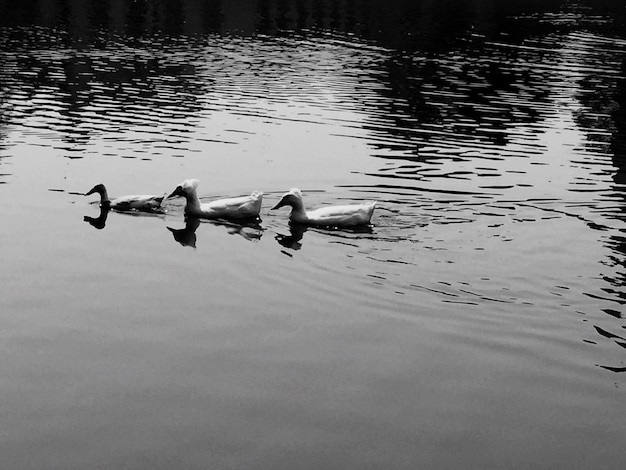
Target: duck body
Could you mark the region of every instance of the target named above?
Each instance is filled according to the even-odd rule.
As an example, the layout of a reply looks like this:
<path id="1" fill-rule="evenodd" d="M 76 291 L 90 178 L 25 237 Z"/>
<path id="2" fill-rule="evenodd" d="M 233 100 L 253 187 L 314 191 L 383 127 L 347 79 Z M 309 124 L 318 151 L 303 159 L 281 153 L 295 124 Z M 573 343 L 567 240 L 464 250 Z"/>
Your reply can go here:
<path id="1" fill-rule="evenodd" d="M 96 193 L 100 194 L 100 206 L 118 211 L 162 212 L 163 210 L 162 205 L 165 195 L 158 196 L 156 195 L 129 195 L 111 199 L 109 197 L 106 188 L 103 184 L 98 184 L 84 195 L 87 196 Z"/>
<path id="2" fill-rule="evenodd" d="M 277 209 L 284 206 L 290 206 L 292 209 L 290 215 L 290 221 L 297 223 L 314 226 L 339 227 L 351 227 L 369 224 L 375 208 L 375 202 L 369 202 L 360 204 L 338 205 L 324 207 L 308 211 L 305 209 L 300 190 L 296 188 L 292 188 L 291 190 L 283 195 L 281 199 L 272 209 Z"/>
<path id="3" fill-rule="evenodd" d="M 260 212 L 262 201 L 263 193 L 259 191 L 255 191 L 251 195 L 238 197 L 220 199 L 206 203 L 201 203 L 197 195 L 197 187 L 200 181 L 196 179 L 189 179 L 182 182 L 168 197 L 182 196 L 186 198 L 185 215 L 193 217 L 208 219 L 250 219 L 257 218 Z"/>

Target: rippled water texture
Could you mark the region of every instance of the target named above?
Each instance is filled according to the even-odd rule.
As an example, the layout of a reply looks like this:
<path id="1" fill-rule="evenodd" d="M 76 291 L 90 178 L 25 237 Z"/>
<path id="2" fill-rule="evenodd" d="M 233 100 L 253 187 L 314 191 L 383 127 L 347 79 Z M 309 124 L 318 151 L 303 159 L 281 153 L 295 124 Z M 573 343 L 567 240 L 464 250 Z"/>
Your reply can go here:
<path id="1" fill-rule="evenodd" d="M 607 2 L 511 2 L 456 2 L 207 2 L 174 0 L 158 2 L 27 2 L 19 6 L 0 1 L 0 219 L 0 397 L 0 461 L 2 468 L 342 468 L 623 468 L 626 353 L 625 293 L 626 44 L 624 11 Z M 145 215 L 100 211 L 95 196 L 82 195 L 97 183 L 104 182 L 112 195 L 170 193 L 184 178 L 199 178 L 201 199 L 265 192 L 259 222 L 184 221 L 182 200 L 169 199 L 166 214 Z M 374 199 L 378 205 L 370 227 L 349 230 L 290 227 L 287 209 L 269 210 L 290 187 L 300 187 L 307 207 Z"/>

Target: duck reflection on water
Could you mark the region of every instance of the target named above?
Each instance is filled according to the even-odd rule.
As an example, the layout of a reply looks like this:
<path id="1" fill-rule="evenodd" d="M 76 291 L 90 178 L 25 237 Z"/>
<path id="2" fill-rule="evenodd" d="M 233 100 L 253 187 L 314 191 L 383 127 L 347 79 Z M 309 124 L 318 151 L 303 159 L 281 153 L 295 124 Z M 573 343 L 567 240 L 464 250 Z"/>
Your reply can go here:
<path id="1" fill-rule="evenodd" d="M 99 230 L 104 229 L 106 225 L 108 215 L 112 209 L 109 205 L 99 205 L 100 212 L 98 217 L 86 216 L 83 217 L 83 220 L 88 223 L 95 228 Z M 142 217 L 152 217 L 165 218 L 165 212 L 147 212 L 132 210 L 130 211 L 114 211 L 117 213 L 125 216 Z"/>
<path id="2" fill-rule="evenodd" d="M 239 235 L 249 241 L 257 241 L 261 239 L 263 233 L 263 229 L 257 221 L 252 222 L 240 223 L 223 220 L 212 220 L 203 222 L 218 226 L 225 227 L 230 235 Z M 168 226 L 167 228 L 172 234 L 175 240 L 182 246 L 188 246 L 196 249 L 197 238 L 196 233 L 201 221 L 198 217 L 187 216 L 185 219 L 185 228 L 177 229 Z"/>
<path id="3" fill-rule="evenodd" d="M 310 231 L 321 233 L 332 237 L 350 240 L 351 239 L 359 238 L 363 235 L 369 235 L 374 233 L 373 228 L 368 225 L 362 225 L 351 227 L 311 227 L 305 224 L 294 222 L 289 222 L 289 235 L 278 233 L 275 236 L 275 240 L 283 247 L 296 251 L 302 249 L 302 241 L 305 232 Z"/>
<path id="4" fill-rule="evenodd" d="M 98 217 L 84 216 L 83 220 L 88 223 L 95 228 L 99 230 L 103 229 L 105 227 L 107 218 L 110 211 L 110 207 L 103 204 L 100 208 L 100 213 Z"/>
<path id="5" fill-rule="evenodd" d="M 305 232 L 307 231 L 308 227 L 303 224 L 293 223 L 289 223 L 289 235 L 277 233 L 275 237 L 276 241 L 282 246 L 289 249 L 296 250 L 300 250 L 302 246 L 301 241 Z"/>
<path id="6" fill-rule="evenodd" d="M 225 227 L 228 229 L 228 233 L 232 235 L 239 235 L 249 241 L 257 241 L 261 239 L 264 230 L 260 224 L 256 221 L 244 223 L 239 223 L 228 221 L 212 221 L 213 224 Z"/>
<path id="7" fill-rule="evenodd" d="M 185 227 L 181 229 L 176 229 L 168 226 L 167 228 L 172 234 L 175 240 L 182 246 L 186 246 L 196 248 L 196 242 L 197 238 L 195 233 L 200 224 L 199 218 L 193 217 L 187 217 L 185 221 Z"/>

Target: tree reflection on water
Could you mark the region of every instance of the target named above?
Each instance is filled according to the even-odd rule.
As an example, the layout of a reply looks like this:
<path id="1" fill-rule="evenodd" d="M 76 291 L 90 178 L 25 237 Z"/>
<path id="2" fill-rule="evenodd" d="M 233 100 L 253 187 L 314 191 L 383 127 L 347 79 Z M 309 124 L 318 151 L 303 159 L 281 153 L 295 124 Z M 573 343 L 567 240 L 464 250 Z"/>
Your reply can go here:
<path id="1" fill-rule="evenodd" d="M 380 0 L 302 0 L 296 1 L 274 0 L 241 0 L 234 2 L 215 0 L 134 0 L 69 2 L 61 0 L 35 0 L 16 3 L 10 0 L 2 0 L 0 4 L 3 24 L 38 24 L 65 28 L 74 35 L 84 39 L 99 29 L 109 29 L 115 32 L 140 36 L 158 32 L 173 34 L 194 34 L 212 32 L 238 32 L 246 34 L 275 34 L 286 31 L 313 29 L 328 29 L 357 35 L 364 38 L 377 41 L 386 46 L 408 49 L 428 43 L 433 47 L 439 47 L 460 31 L 470 28 L 482 32 L 499 32 L 512 16 L 525 12 L 549 12 L 559 8 L 562 0 L 516 0 L 504 2 L 465 0 L 428 1 Z"/>

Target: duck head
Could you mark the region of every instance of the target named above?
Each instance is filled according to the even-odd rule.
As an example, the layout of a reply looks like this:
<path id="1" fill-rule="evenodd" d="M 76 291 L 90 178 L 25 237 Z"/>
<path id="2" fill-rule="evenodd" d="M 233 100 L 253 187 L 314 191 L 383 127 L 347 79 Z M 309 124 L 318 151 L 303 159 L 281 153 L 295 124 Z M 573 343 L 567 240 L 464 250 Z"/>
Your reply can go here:
<path id="1" fill-rule="evenodd" d="M 102 195 L 106 193 L 106 189 L 104 185 L 102 184 L 97 184 L 91 189 L 86 193 L 83 195 L 88 196 L 95 193 Z"/>
<path id="2" fill-rule="evenodd" d="M 195 193 L 197 187 L 199 183 L 199 179 L 188 179 L 179 184 L 175 189 L 167 198 L 177 197 L 175 196 L 187 197 Z"/>
<path id="3" fill-rule="evenodd" d="M 301 191 L 296 188 L 292 188 L 286 193 L 282 196 L 280 201 L 270 209 L 273 210 L 286 206 L 290 206 L 295 209 L 300 209 L 303 207 L 302 196 Z"/>
<path id="4" fill-rule="evenodd" d="M 108 206 L 110 203 L 109 197 L 106 189 L 104 185 L 105 184 L 97 184 L 90 190 L 86 193 L 85 192 L 85 196 L 88 196 L 92 194 L 97 193 L 100 195 L 100 200 L 101 198 L 100 204 L 103 206 Z"/>

